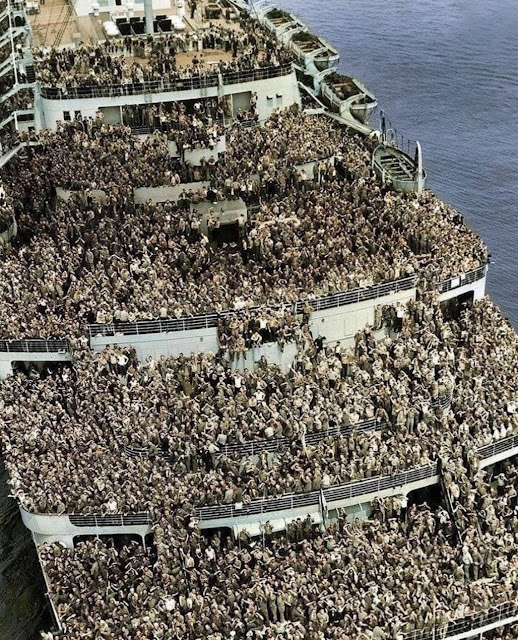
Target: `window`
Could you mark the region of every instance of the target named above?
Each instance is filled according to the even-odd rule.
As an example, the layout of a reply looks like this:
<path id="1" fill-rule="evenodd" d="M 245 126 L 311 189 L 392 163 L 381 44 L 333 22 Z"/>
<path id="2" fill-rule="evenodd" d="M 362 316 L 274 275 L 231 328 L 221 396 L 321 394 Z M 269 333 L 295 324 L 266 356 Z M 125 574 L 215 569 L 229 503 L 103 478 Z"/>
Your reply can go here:
<path id="1" fill-rule="evenodd" d="M 63 120 L 66 121 L 70 121 L 71 119 L 70 112 L 68 111 L 64 111 L 63 114 Z"/>
<path id="2" fill-rule="evenodd" d="M 276 94 L 276 105 L 279 106 L 283 104 L 283 96 L 280 94 Z"/>
<path id="3" fill-rule="evenodd" d="M 273 106 L 273 97 L 269 96 L 267 96 L 267 106 L 268 108 L 272 108 Z"/>
<path id="4" fill-rule="evenodd" d="M 77 120 L 81 118 L 81 111 L 79 110 L 75 110 L 74 113 L 74 118 Z"/>

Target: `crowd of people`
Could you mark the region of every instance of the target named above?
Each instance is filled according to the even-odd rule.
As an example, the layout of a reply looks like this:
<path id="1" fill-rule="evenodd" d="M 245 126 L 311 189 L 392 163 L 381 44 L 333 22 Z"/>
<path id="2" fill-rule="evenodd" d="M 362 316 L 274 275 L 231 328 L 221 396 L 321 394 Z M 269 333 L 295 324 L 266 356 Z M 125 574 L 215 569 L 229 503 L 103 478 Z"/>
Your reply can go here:
<path id="1" fill-rule="evenodd" d="M 32 90 L 28 89 L 21 89 L 13 95 L 0 103 L 0 122 L 7 118 L 15 111 L 28 110 L 33 108 L 34 102 L 34 96 Z"/>
<path id="2" fill-rule="evenodd" d="M 189 150 L 196 148 L 214 149 L 220 137 L 224 134 L 225 130 L 222 125 L 226 118 L 228 122 L 232 121 L 228 101 L 207 100 L 195 101 L 190 109 L 185 102 L 161 103 L 147 106 L 137 105 L 129 105 L 123 109 L 123 124 L 134 130 L 140 128 L 152 132 L 159 131 L 167 135 L 169 139 L 175 141 L 181 150 Z"/>
<path id="3" fill-rule="evenodd" d="M 274 309 L 244 310 L 220 316 L 218 324 L 218 341 L 222 350 L 235 354 L 244 353 L 250 349 L 257 348 L 266 343 L 277 343 L 282 349 L 285 344 L 302 338 L 300 323 L 297 319 L 291 307 L 282 308 Z"/>
<path id="4" fill-rule="evenodd" d="M 518 575 L 516 498 L 518 479 L 516 466 L 507 470 L 507 483 L 503 491 L 482 483 L 484 501 L 493 507 L 494 525 L 488 524 L 488 510 L 473 513 L 481 530 L 492 528 L 480 542 L 480 553 L 469 542 L 461 546 L 456 543 L 450 518 L 444 508 L 423 504 L 404 507 L 399 499 L 379 500 L 370 520 L 350 522 L 342 513 L 323 530 L 306 521 L 294 524 L 295 536 L 272 536 L 266 527 L 263 543 L 243 537 L 236 540 L 218 534 L 202 536 L 183 509 L 171 514 L 171 519 L 154 526 L 154 545 L 146 550 L 138 544 L 96 539 L 80 543 L 73 550 L 47 544 L 42 549 L 43 562 L 54 588 L 52 596 L 63 619 L 67 639 L 109 637 L 115 631 L 140 638 L 162 637 L 219 639 L 223 637 L 309 639 L 359 638 L 363 640 L 402 639 L 406 633 L 435 630 L 437 637 L 446 637 L 450 623 L 466 619 L 484 620 L 495 606 L 518 601 Z"/>
<path id="5" fill-rule="evenodd" d="M 230 173 L 239 178 L 239 170 L 244 176 L 257 174 L 266 179 L 269 174 L 280 174 L 283 170 L 307 163 L 308 161 L 332 159 L 337 151 L 343 149 L 344 129 L 327 119 L 307 115 L 292 109 L 275 112 L 262 127 L 247 129 L 236 128 L 232 133 L 232 143 L 226 157 L 227 166 Z M 359 163 L 366 164 L 368 148 L 358 149 L 353 152 L 359 156 Z M 358 140 L 351 141 L 350 145 L 354 144 L 358 146 Z"/>
<path id="6" fill-rule="evenodd" d="M 155 105 L 146 108 L 136 107 L 127 110 L 123 115 L 123 122 L 133 130 L 140 126 L 151 132 L 159 131 L 167 136 L 168 140 L 176 142 L 178 150 L 182 152 L 198 148 L 206 149 L 209 154 L 216 146 L 220 137 L 224 134 L 224 128 L 204 119 L 195 112 L 190 114 L 178 107 L 181 103 L 173 103 L 174 107 L 169 109 L 163 105 Z M 138 124 L 139 120 L 142 124 Z"/>
<path id="7" fill-rule="evenodd" d="M 19 374 L 3 382 L 0 398 L 6 425 L 2 438 L 14 493 L 29 511 L 73 512 L 136 511 L 155 511 L 155 497 L 167 495 L 171 505 L 184 501 L 197 505 L 249 501 L 257 497 L 312 490 L 432 464 L 445 455 L 468 460 L 476 468 L 477 448 L 518 433 L 518 390 L 513 369 L 506 365 L 517 357 L 518 338 L 493 305 L 486 300 L 465 311 L 459 321 L 444 319 L 437 305 L 410 303 L 399 335 L 376 342 L 368 330 L 359 333 L 353 351 L 313 341 L 306 331 L 292 370 L 287 373 L 261 362 L 256 372 L 235 372 L 210 353 L 138 363 L 134 353 L 113 349 L 94 356 L 78 349 L 73 370 L 65 369 L 47 376 Z M 259 458 L 226 455 L 226 445 L 285 437 L 292 443 L 271 455 L 259 447 Z M 366 432 L 355 430 L 355 424 L 374 418 L 380 427 Z M 143 449 L 146 454 L 138 459 L 127 456 L 127 446 Z M 438 408 L 434 399 L 453 396 L 452 407 Z M 306 444 L 307 435 L 320 432 L 323 436 L 316 443 Z M 26 415 L 39 415 L 28 430 Z M 503 362 L 495 362 L 495 339 Z"/>
<path id="8" fill-rule="evenodd" d="M 188 31 L 161 36 L 136 38 L 128 37 L 110 40 L 94 45 L 82 45 L 75 49 L 41 49 L 36 51 L 34 56 L 37 79 L 45 86 L 62 88 L 133 84 L 156 81 L 166 84 L 192 77 L 223 73 L 229 73 L 267 67 L 275 67 L 290 63 L 293 59 L 291 52 L 255 20 L 242 14 L 239 22 L 226 26 L 214 24 L 202 32 Z"/>
<path id="9" fill-rule="evenodd" d="M 11 197 L 7 196 L 4 187 L 0 182 L 0 234 L 2 234 L 10 228 L 14 221 L 14 213 L 12 199 Z"/>
<path id="10" fill-rule="evenodd" d="M 371 174 L 369 143 L 351 135 L 324 117 L 301 115 L 295 109 L 272 117 L 266 126 L 244 131 L 238 124 L 227 135 L 227 155 L 212 168 L 211 186 L 183 192 L 178 203 L 136 204 L 133 187 L 181 183 L 177 158 L 171 158 L 167 135 L 156 133 L 141 142 L 133 140 L 130 128 L 87 121 L 70 123 L 37 137 L 39 146 L 31 147 L 6 169 L 6 185 L 20 195 L 15 204 L 23 245 L 6 249 L 1 268 L 9 276 L 1 279 L 5 305 L 0 312 L 3 337 L 66 337 L 83 332 L 85 323 L 187 316 L 193 314 L 290 303 L 348 290 L 419 274 L 424 289 L 486 263 L 487 251 L 481 240 L 464 224 L 462 216 L 428 192 L 419 197 L 393 192 L 381 186 Z M 260 205 L 248 217 L 234 250 L 216 247 L 202 232 L 195 205 L 201 200 L 238 196 Z M 316 163 L 311 176 L 283 167 L 283 157 L 301 163 L 327 157 L 334 147 L 335 163 Z M 243 172 L 242 144 L 250 130 L 254 139 L 253 163 Z M 85 191 L 68 199 L 50 203 L 55 187 Z M 105 200 L 93 203 L 87 191 L 104 190 Z M 194 178 L 210 171 L 209 166 L 190 168 Z M 272 168 L 276 162 L 282 166 L 276 173 Z"/>

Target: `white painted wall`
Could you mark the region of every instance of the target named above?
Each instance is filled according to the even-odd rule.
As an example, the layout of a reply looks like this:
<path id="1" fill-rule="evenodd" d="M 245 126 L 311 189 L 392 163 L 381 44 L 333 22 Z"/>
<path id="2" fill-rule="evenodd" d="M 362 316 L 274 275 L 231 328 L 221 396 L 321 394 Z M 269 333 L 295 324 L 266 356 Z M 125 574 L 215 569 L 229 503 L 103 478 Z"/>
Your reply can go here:
<path id="1" fill-rule="evenodd" d="M 221 135 L 216 146 L 212 149 L 207 148 L 194 149 L 189 151 L 185 151 L 184 156 L 185 161 L 189 162 L 194 166 L 199 166 L 202 164 L 201 160 L 203 159 L 207 162 L 212 156 L 216 161 L 226 150 L 226 135 Z"/>
<path id="2" fill-rule="evenodd" d="M 341 307 L 314 312 L 311 315 L 309 323 L 312 334 L 315 338 L 320 335 L 326 338 L 325 342 L 330 343 L 339 341 L 346 346 L 354 344 L 354 337 L 357 332 L 368 325 L 374 326 L 374 314 L 375 308 L 380 305 L 403 304 L 416 297 L 416 290 L 412 289 L 379 298 Z"/>
<path id="3" fill-rule="evenodd" d="M 267 343 L 257 348 L 251 349 L 244 354 L 236 355 L 228 359 L 230 367 L 234 370 L 245 371 L 243 369 L 254 370 L 257 362 L 263 357 L 271 364 L 276 365 L 285 373 L 287 373 L 295 360 L 297 353 L 297 345 L 294 343 L 285 344 L 283 350 L 278 343 Z"/>
<path id="4" fill-rule="evenodd" d="M 210 182 L 205 182 L 186 183 L 174 186 L 144 187 L 134 189 L 134 203 L 145 203 L 150 201 L 154 203 L 162 203 L 168 201 L 177 201 L 182 193 L 191 189 L 195 192 L 202 187 L 208 188 L 210 186 Z"/>
<path id="5" fill-rule="evenodd" d="M 140 361 L 145 361 L 149 356 L 156 360 L 163 356 L 177 357 L 181 354 L 187 355 L 193 353 L 211 352 L 216 353 L 219 349 L 217 337 L 217 328 L 213 328 L 164 333 L 126 336 L 122 335 L 105 337 L 99 336 L 94 336 L 91 341 L 91 346 L 94 351 L 98 352 L 108 345 L 116 344 L 122 347 L 134 347 Z"/>
<path id="6" fill-rule="evenodd" d="M 151 532 L 151 525 L 140 525 L 113 527 L 79 527 L 72 524 L 69 519 L 68 515 L 34 514 L 28 512 L 20 506 L 20 511 L 23 523 L 32 533 L 34 541 L 38 545 L 48 542 L 53 542 L 62 541 L 68 548 L 73 548 L 73 539 L 75 536 L 92 535 L 104 535 L 135 534 L 143 537 Z"/>
<path id="7" fill-rule="evenodd" d="M 458 282 L 460 286 L 440 295 L 440 301 L 443 302 L 462 295 L 471 291 L 473 291 L 475 301 L 480 300 L 486 295 L 486 289 L 487 271 L 486 275 L 481 279 L 473 283 L 465 285 L 462 285 L 462 277 L 456 278 L 453 281 L 454 287 Z"/>
<path id="8" fill-rule="evenodd" d="M 57 122 L 63 121 L 63 112 L 68 110 L 73 118 L 75 111 L 80 111 L 83 117 L 94 117 L 98 109 L 106 108 L 121 107 L 125 105 L 152 104 L 164 102 L 179 101 L 218 97 L 219 91 L 217 86 L 200 89 L 115 97 L 53 100 L 41 97 L 41 102 L 43 113 L 43 126 L 55 130 Z M 257 107 L 260 120 L 266 120 L 275 109 L 301 103 L 299 89 L 294 70 L 291 75 L 231 85 L 225 85 L 222 89 L 222 95 L 227 96 L 235 93 L 252 92 L 257 93 Z M 278 104 L 277 95 L 282 96 L 282 102 Z"/>
<path id="9" fill-rule="evenodd" d="M 0 360 L 0 380 L 1 380 L 13 374 L 12 364 L 11 360 Z"/>
<path id="10" fill-rule="evenodd" d="M 67 362 L 72 361 L 72 355 L 68 352 L 64 353 L 56 352 L 2 352 L 0 354 L 0 380 L 12 374 L 13 372 L 12 366 L 13 362 L 29 362 L 33 363 L 37 362 L 41 363 L 54 362 Z"/>
<path id="11" fill-rule="evenodd" d="M 134 346 L 141 361 L 150 356 L 157 360 L 161 356 L 177 356 L 181 353 L 186 354 L 210 351 L 216 353 L 219 349 L 216 328 L 212 328 L 165 333 L 110 336 L 92 336 L 91 346 L 94 351 L 100 351 L 107 345 L 116 344 L 122 347 Z M 374 309 L 379 305 L 403 303 L 415 298 L 415 289 L 372 300 L 312 313 L 309 323 L 313 336 L 324 335 L 327 343 L 339 341 L 347 346 L 353 343 L 356 332 L 369 324 L 374 325 Z M 263 355 L 271 362 L 277 364 L 284 370 L 288 370 L 296 354 L 296 346 L 288 343 L 282 351 L 277 343 L 271 343 L 250 351 L 235 362 L 237 368 L 251 367 Z M 385 335 L 382 330 L 377 337 Z"/>

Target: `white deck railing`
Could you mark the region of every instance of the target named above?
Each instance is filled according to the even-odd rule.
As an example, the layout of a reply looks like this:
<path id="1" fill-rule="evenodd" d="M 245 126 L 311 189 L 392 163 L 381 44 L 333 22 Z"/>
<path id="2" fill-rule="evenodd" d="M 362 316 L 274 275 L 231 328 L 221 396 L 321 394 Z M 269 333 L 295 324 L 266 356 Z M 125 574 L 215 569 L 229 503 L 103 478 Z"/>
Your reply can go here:
<path id="1" fill-rule="evenodd" d="M 430 629 L 422 630 L 417 630 L 403 635 L 403 640 L 460 640 L 471 637 L 480 636 L 484 633 L 493 629 L 518 621 L 518 603 L 514 602 L 506 602 L 491 608 L 487 611 L 471 614 L 463 618 L 454 620 L 444 624 L 434 626 Z"/>

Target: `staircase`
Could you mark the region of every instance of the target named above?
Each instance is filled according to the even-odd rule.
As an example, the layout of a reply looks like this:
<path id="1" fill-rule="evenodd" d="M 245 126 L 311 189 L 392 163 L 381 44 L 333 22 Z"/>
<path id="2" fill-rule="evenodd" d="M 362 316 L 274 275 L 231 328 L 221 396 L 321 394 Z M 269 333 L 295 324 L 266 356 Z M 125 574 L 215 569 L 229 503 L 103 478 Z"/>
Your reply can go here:
<path id="1" fill-rule="evenodd" d="M 25 69 L 27 81 L 30 85 L 34 83 L 36 79 L 35 74 L 35 70 L 33 65 L 27 65 Z"/>
<path id="2" fill-rule="evenodd" d="M 2 103 L 9 98 L 14 95 L 19 91 L 23 89 L 31 89 L 34 87 L 30 84 L 26 83 L 18 83 L 20 84 L 15 84 L 11 89 L 2 95 L 0 97 L 0 103 Z"/>

